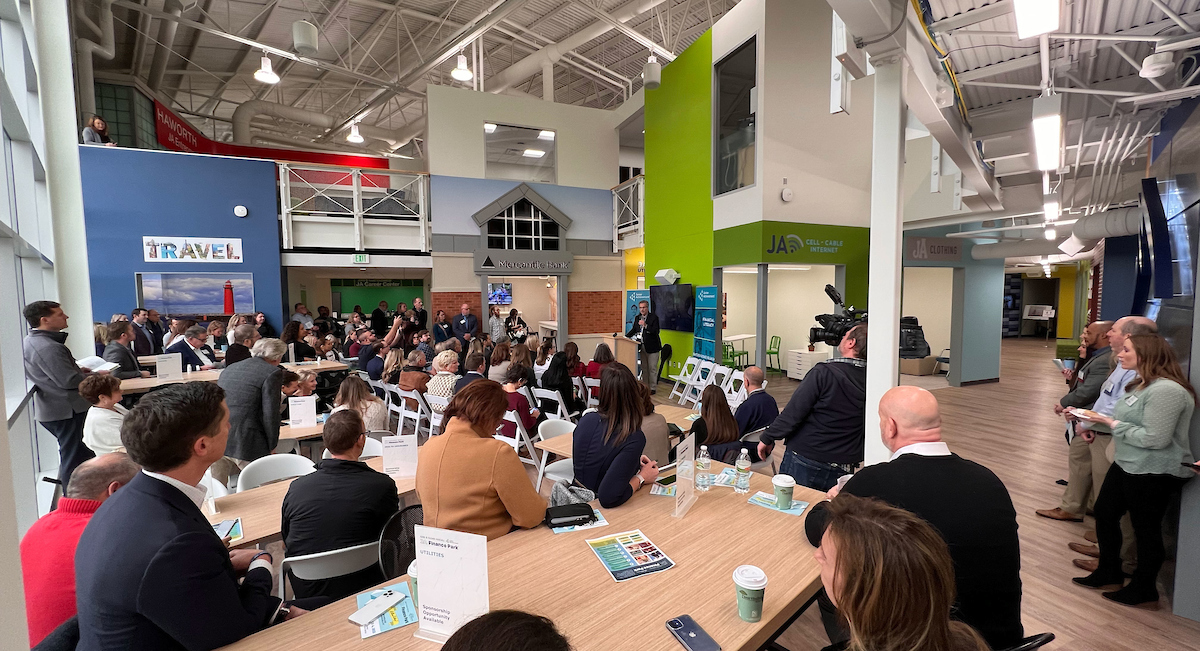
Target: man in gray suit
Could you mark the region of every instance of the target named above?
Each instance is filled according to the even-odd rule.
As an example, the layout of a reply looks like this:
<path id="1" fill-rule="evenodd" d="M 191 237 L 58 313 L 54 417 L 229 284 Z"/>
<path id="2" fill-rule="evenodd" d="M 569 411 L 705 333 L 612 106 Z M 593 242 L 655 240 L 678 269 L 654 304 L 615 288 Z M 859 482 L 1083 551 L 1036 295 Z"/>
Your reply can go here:
<path id="1" fill-rule="evenodd" d="M 128 379 L 142 377 L 149 377 L 150 374 L 146 371 L 141 370 L 134 352 L 130 348 L 130 344 L 135 338 L 135 326 L 128 321 L 115 321 L 108 326 L 108 343 L 103 352 L 103 358 L 108 362 L 120 364 L 119 368 L 111 370 L 111 374 L 119 379 Z"/>
<path id="2" fill-rule="evenodd" d="M 242 469 L 252 461 L 270 454 L 278 444 L 280 424 L 281 390 L 281 376 L 280 361 L 287 351 L 286 345 L 277 338 L 263 338 L 254 343 L 250 358 L 229 366 L 219 375 L 218 384 L 225 392 L 225 398 L 230 414 L 230 430 L 224 458 L 211 466 L 213 479 L 226 484 L 234 469 Z"/>

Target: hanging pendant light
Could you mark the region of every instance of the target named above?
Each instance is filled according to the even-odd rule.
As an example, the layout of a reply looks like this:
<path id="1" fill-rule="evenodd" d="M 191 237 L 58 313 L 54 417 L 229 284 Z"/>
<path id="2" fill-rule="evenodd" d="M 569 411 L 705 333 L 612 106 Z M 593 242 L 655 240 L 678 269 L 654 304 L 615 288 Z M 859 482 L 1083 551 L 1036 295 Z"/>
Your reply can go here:
<path id="1" fill-rule="evenodd" d="M 643 86 L 648 90 L 653 90 L 658 88 L 661 83 L 661 65 L 652 53 L 643 68 Z"/>
<path id="2" fill-rule="evenodd" d="M 346 138 L 347 142 L 355 144 L 363 144 L 364 139 L 359 130 L 358 124 L 355 123 L 350 126 L 350 131 Z"/>
<path id="3" fill-rule="evenodd" d="M 280 80 L 279 76 L 273 70 L 271 60 L 264 54 L 261 58 L 261 64 L 259 69 L 253 75 L 256 80 L 268 84 L 277 84 Z"/>
<path id="4" fill-rule="evenodd" d="M 451 76 L 456 80 L 465 82 L 473 79 L 473 74 L 467 64 L 467 60 L 464 54 L 460 53 L 457 59 L 457 67 L 451 72 Z"/>

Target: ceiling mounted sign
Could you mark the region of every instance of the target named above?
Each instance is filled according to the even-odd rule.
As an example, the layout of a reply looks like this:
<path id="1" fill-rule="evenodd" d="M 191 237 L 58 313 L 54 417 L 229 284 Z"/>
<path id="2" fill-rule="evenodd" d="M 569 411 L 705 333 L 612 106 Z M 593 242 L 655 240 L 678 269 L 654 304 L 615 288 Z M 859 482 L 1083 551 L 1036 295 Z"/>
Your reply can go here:
<path id="1" fill-rule="evenodd" d="M 154 236 L 143 236 L 143 253 L 145 262 L 184 262 L 207 263 L 242 263 L 242 242 L 240 238 L 209 238 Z"/>
<path id="2" fill-rule="evenodd" d="M 541 251 L 490 249 L 477 249 L 474 253 L 475 270 L 477 274 L 484 274 L 500 276 L 541 275 L 570 275 L 573 271 L 573 254 L 565 251 Z"/>
<path id="3" fill-rule="evenodd" d="M 948 238 L 922 237 L 905 237 L 904 257 L 905 261 L 934 262 L 962 262 L 963 240 Z"/>

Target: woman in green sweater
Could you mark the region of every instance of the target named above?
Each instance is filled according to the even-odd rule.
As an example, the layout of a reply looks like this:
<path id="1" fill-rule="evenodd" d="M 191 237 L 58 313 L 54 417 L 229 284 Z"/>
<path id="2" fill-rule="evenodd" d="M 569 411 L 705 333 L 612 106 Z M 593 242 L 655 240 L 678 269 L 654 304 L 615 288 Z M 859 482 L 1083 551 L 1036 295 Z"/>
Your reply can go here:
<path id="1" fill-rule="evenodd" d="M 1127 605 L 1157 610 L 1159 604 L 1156 578 L 1165 557 L 1161 531 L 1161 525 L 1171 498 L 1194 473 L 1183 465 L 1194 461 L 1189 445 L 1189 427 L 1196 401 L 1195 391 L 1186 378 L 1169 344 L 1159 335 L 1134 335 L 1127 339 L 1117 357 L 1123 369 L 1137 369 L 1138 377 L 1128 385 L 1126 397 L 1118 402 L 1111 418 L 1089 411 L 1084 419 L 1107 425 L 1113 432 L 1114 464 L 1107 474 L 1094 507 L 1100 556 L 1098 569 L 1087 577 L 1074 578 L 1074 582 L 1092 588 L 1119 588 L 1102 594 L 1105 598 Z M 1129 584 L 1124 587 L 1119 553 L 1122 541 L 1119 520 L 1128 511 L 1137 542 L 1138 565 Z"/>

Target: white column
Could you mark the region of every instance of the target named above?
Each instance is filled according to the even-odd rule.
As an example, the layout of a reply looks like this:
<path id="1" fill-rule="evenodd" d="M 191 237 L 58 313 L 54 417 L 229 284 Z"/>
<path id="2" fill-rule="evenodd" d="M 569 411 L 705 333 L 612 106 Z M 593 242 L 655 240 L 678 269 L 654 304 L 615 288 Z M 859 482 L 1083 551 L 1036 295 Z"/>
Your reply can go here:
<path id="1" fill-rule="evenodd" d="M 895 52 L 872 58 L 875 69 L 872 169 L 868 316 L 870 320 L 867 373 L 865 461 L 868 465 L 885 461 L 890 455 L 880 439 L 878 420 L 878 405 L 883 393 L 897 385 L 902 262 L 901 254 L 903 208 L 901 190 L 903 171 L 905 112 L 903 85 L 907 65 L 901 53 Z"/>
<path id="2" fill-rule="evenodd" d="M 34 25 L 37 39 L 38 85 L 44 128 L 44 161 L 53 226 L 55 274 L 59 304 L 72 320 L 67 344 L 76 358 L 95 355 L 91 325 L 93 321 L 76 125 L 76 107 L 74 86 L 70 75 L 60 72 L 72 70 L 69 17 L 65 0 L 47 0 L 32 3 Z"/>
<path id="3" fill-rule="evenodd" d="M 554 63 L 548 59 L 542 63 L 542 96 L 545 101 L 554 102 Z"/>

